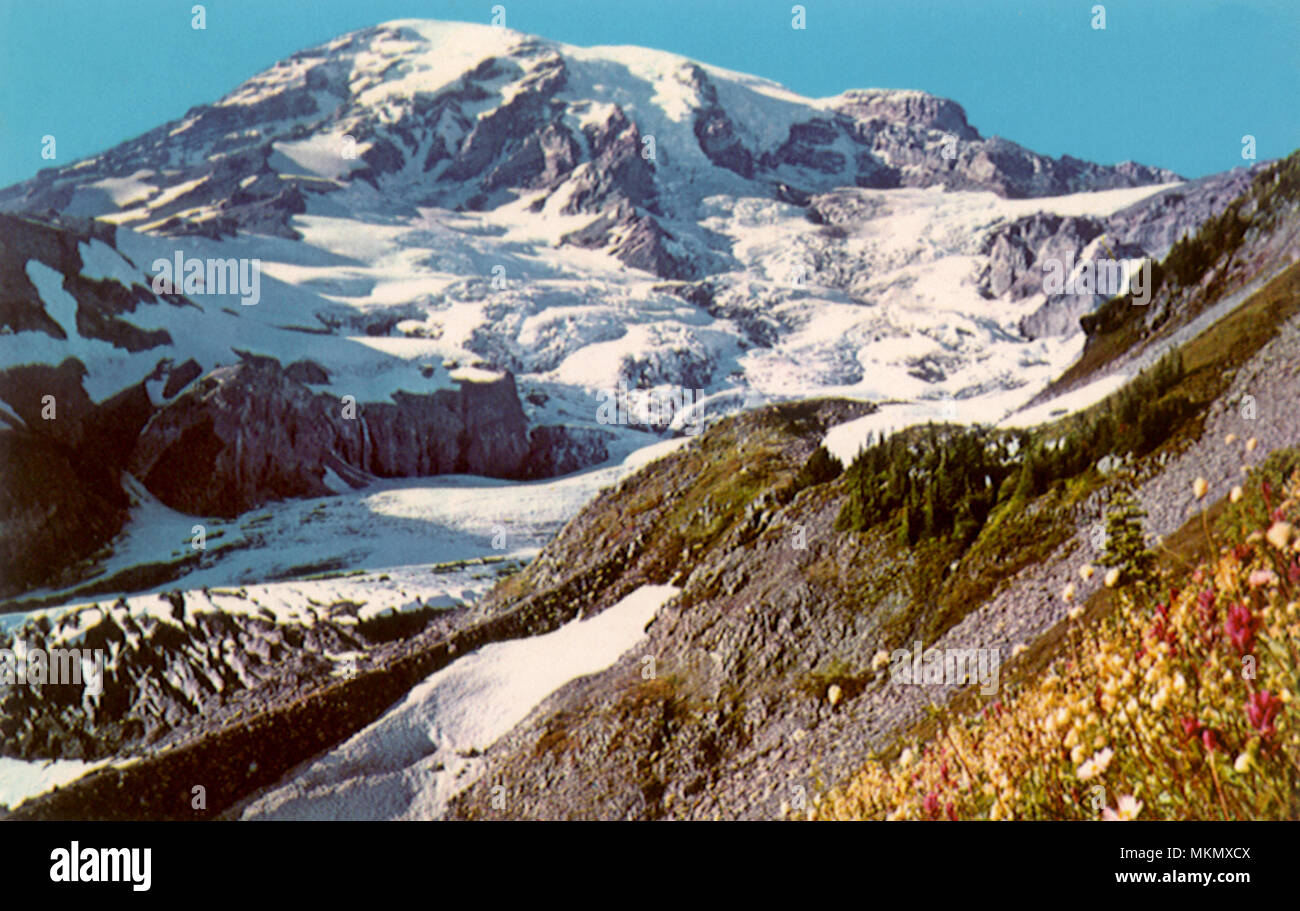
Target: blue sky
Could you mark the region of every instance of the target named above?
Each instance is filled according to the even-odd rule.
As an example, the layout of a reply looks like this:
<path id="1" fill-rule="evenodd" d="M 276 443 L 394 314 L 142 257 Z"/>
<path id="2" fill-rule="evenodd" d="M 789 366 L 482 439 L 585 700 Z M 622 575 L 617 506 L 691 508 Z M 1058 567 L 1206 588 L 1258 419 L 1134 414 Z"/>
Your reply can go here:
<path id="1" fill-rule="evenodd" d="M 1241 165 L 1241 136 L 1255 135 L 1260 159 L 1281 156 L 1300 146 L 1300 2 L 1296 0 L 1116 0 L 1105 2 L 1106 30 L 1089 25 L 1095 0 L 805 0 L 807 30 L 792 30 L 789 0 L 209 0 L 206 32 L 190 28 L 192 0 L 0 0 L 0 187 L 28 177 L 50 163 L 40 158 L 41 136 L 55 135 L 59 165 L 100 151 L 223 95 L 243 80 L 291 53 L 348 31 L 390 19 L 416 17 L 487 22 L 495 1 L 504 5 L 509 27 L 576 44 L 638 44 L 665 49 L 718 65 L 775 79 L 808 96 L 826 96 L 854 87 L 918 88 L 959 101 L 980 133 L 1007 137 L 1040 152 L 1111 163 L 1130 158 L 1195 177 Z"/>

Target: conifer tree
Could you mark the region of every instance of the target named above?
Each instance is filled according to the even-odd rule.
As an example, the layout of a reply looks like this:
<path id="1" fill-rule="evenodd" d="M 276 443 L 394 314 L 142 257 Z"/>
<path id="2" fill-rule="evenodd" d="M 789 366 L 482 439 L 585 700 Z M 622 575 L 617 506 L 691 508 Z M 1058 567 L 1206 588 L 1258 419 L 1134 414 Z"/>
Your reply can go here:
<path id="1" fill-rule="evenodd" d="M 1146 514 L 1131 493 L 1122 488 L 1112 499 L 1108 510 L 1106 526 L 1107 537 L 1104 553 L 1098 562 L 1104 567 L 1120 569 L 1119 585 L 1152 581 L 1157 556 L 1146 547 L 1141 520 Z"/>

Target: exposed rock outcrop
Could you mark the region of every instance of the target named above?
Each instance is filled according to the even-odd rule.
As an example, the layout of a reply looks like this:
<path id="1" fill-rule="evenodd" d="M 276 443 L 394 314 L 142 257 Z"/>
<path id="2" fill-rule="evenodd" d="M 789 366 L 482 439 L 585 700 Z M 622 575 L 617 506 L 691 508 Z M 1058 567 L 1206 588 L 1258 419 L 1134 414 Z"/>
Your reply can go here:
<path id="1" fill-rule="evenodd" d="M 531 478 L 549 477 L 567 474 L 609 459 L 608 443 L 610 434 L 597 429 L 556 425 L 546 425 L 533 428 L 530 434 L 530 448 L 524 470 L 525 476 Z"/>
<path id="2" fill-rule="evenodd" d="M 325 472 L 340 464 L 373 476 L 400 477 L 462 472 L 512 478 L 521 474 L 529 448 L 526 422 L 512 376 L 471 381 L 426 395 L 396 393 L 393 402 L 351 402 L 309 389 L 271 358 L 248 358 L 239 364 L 214 370 L 156 412 L 140 434 L 128 463 L 131 470 L 161 501 L 184 512 L 232 516 L 273 499 L 329 495 Z M 304 367 L 292 372 L 311 380 L 314 371 Z"/>
<path id="3" fill-rule="evenodd" d="M 0 372 L 0 400 L 8 404 L 15 418 L 0 424 L 0 568 L 0 594 L 9 594 L 53 579 L 61 569 L 94 552 L 116 533 L 124 520 L 127 499 L 117 481 L 137 434 L 152 410 L 143 384 L 134 385 L 99 404 L 93 403 L 82 388 L 83 365 L 73 358 L 58 366 L 24 365 Z"/>

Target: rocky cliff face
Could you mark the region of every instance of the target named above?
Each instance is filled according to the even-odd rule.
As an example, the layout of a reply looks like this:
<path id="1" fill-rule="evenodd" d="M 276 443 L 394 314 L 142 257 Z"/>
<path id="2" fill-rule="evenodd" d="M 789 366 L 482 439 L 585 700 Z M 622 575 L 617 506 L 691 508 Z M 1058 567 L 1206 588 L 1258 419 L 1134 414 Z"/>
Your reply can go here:
<path id="1" fill-rule="evenodd" d="M 506 373 L 495 379 L 463 382 L 458 390 L 440 390 L 428 395 L 398 393 L 393 403 L 350 403 L 314 391 L 293 377 L 310 369 L 294 364 L 287 371 L 271 358 L 255 358 L 213 371 L 155 412 L 141 431 L 127 465 L 162 502 L 188 513 L 233 516 L 274 499 L 328 495 L 327 471 L 358 487 L 369 477 L 407 477 L 459 472 L 499 477 L 519 477 L 529 450 L 528 427 L 512 378 Z"/>
<path id="2" fill-rule="evenodd" d="M 281 337 L 280 350 L 305 351 L 310 335 L 277 327 L 235 325 L 242 314 L 200 298 L 152 293 L 149 276 L 117 248 L 117 232 L 111 224 L 56 214 L 37 217 L 0 215 L 0 336 L 7 345 L 0 369 L 0 520 L 0 597 L 42 585 L 72 582 L 79 562 L 97 553 L 121 530 L 129 503 L 119 479 L 131 471 L 165 504 L 196 515 L 232 516 L 278 498 L 327 495 L 344 485 L 359 486 L 376 477 L 415 477 L 457 472 L 505 478 L 543 477 L 584 467 L 608 456 L 601 439 L 557 428 L 534 435 L 509 371 L 474 370 L 470 378 L 455 382 L 435 362 L 408 369 L 395 392 L 372 401 L 327 390 L 340 365 L 253 353 L 230 344 L 248 338 Z M 368 336 L 390 332 L 395 317 L 386 313 L 377 325 L 341 323 L 315 334 L 354 332 Z M 366 370 L 391 369 L 393 362 L 380 354 Z"/>
<path id="3" fill-rule="evenodd" d="M 362 614 L 363 602 L 328 595 L 330 588 L 300 592 L 287 584 L 269 588 L 176 592 L 81 607 L 53 619 L 40 618 L 11 633 L 0 634 L 0 647 L 33 650 L 75 649 L 90 662 L 97 650 L 103 658 L 102 678 L 83 677 L 81 684 L 46 686 L 20 682 L 0 684 L 0 755 L 34 759 L 98 759 L 189 737 L 202 730 L 214 730 L 260 708 L 291 701 L 340 677 L 353 678 L 392 642 L 422 632 L 452 629 L 461 611 L 433 604 L 402 605 L 405 597 L 393 592 L 394 608 Z"/>
<path id="4" fill-rule="evenodd" d="M 976 284 L 987 297 L 1017 300 L 1043 293 L 1048 263 L 1067 264 L 1072 271 L 1104 260 L 1136 262 L 1163 259 L 1177 240 L 1190 235 L 1248 188 L 1253 178 L 1266 164 L 1203 178 L 1160 193 L 1107 217 L 1054 215 L 1050 213 L 1036 213 L 998 226 L 986 235 L 980 253 L 988 258 L 976 274 Z M 1068 335 L 1078 330 L 1079 320 L 1115 295 L 1100 292 L 1093 294 L 1048 294 L 1042 306 L 1020 322 L 1020 330 L 1031 339 L 1051 335 Z"/>
<path id="5" fill-rule="evenodd" d="M 143 384 L 129 387 L 103 403 L 93 404 L 82 388 L 83 365 L 71 357 L 58 366 L 24 365 L 0 372 L 0 397 L 11 410 L 0 415 L 0 593 L 12 593 L 45 581 L 62 568 L 94 552 L 121 528 L 128 500 L 117 481 L 136 435 L 152 409 Z"/>

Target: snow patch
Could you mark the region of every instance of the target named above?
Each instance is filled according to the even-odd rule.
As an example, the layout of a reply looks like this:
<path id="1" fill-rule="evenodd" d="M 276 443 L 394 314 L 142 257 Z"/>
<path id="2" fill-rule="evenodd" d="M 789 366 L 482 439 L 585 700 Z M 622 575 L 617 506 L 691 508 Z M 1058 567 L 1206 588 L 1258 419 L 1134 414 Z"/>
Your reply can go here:
<path id="1" fill-rule="evenodd" d="M 428 677 L 385 715 L 340 746 L 297 771 L 244 809 L 243 819 L 426 819 L 441 816 L 449 800 L 481 776 L 485 763 L 477 756 L 527 717 L 539 703 L 569 681 L 607 669 L 644 637 L 645 628 L 678 589 L 665 584 L 641 587 L 594 618 L 576 620 L 548 634 L 485 646 Z"/>
<path id="2" fill-rule="evenodd" d="M 106 761 L 89 763 L 78 760 L 40 760 L 30 761 L 0 756 L 0 805 L 13 809 L 25 801 L 67 784 L 104 765 Z"/>

